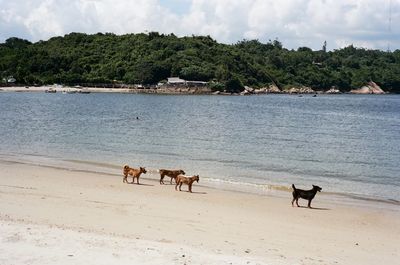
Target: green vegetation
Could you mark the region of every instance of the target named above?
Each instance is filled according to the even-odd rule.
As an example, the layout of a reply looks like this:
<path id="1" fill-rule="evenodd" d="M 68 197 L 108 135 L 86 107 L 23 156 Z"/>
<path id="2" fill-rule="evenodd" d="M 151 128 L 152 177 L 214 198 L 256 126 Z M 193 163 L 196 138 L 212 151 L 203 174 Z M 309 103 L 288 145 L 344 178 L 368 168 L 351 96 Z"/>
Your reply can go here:
<path id="1" fill-rule="evenodd" d="M 35 43 L 16 38 L 10 38 L 0 45 L 0 79 L 13 75 L 19 84 L 36 85 L 57 83 L 72 85 L 125 83 L 126 84 L 154 84 L 171 76 L 178 76 L 187 80 L 214 81 L 212 86 L 219 90 L 223 88 L 232 91 L 241 91 L 244 85 L 258 87 L 265 86 L 274 83 L 281 87 L 292 86 L 308 86 L 314 89 L 328 89 L 335 86 L 343 91 L 359 87 L 372 80 L 382 87 L 385 91 L 400 92 L 400 50 L 389 52 L 351 47 L 326 52 L 326 42 L 318 52 L 305 47 L 292 50 L 285 49 L 278 40 L 262 43 L 256 40 L 244 40 L 232 45 L 220 44 L 208 36 L 196 36 L 179 38 L 173 34 L 167 35 L 152 32 L 148 34 L 138 34 L 118 35 L 101 33 L 90 35 L 79 33 L 72 33 L 62 37 L 57 37 Z"/>

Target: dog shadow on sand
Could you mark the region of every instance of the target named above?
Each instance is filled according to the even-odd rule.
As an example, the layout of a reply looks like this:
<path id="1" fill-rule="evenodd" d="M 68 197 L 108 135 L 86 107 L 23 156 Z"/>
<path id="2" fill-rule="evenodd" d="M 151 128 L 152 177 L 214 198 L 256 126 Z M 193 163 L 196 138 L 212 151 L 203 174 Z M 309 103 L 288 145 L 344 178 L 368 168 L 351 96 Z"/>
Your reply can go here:
<path id="1" fill-rule="evenodd" d="M 315 207 L 310 207 L 312 208 L 305 206 L 300 206 L 296 208 L 303 208 L 311 210 L 332 210 L 329 208 Z"/>
<path id="2" fill-rule="evenodd" d="M 145 184 L 139 183 L 140 184 L 134 183 L 130 183 L 132 182 L 128 183 L 129 184 L 133 185 L 146 186 L 151 187 L 156 185 L 149 184 Z"/>
<path id="3" fill-rule="evenodd" d="M 184 192 L 194 194 L 200 195 L 204 195 L 208 193 L 206 192 L 193 191 L 191 192 L 187 190 L 182 190 L 178 192 Z"/>
<path id="4" fill-rule="evenodd" d="M 200 192 L 192 191 L 192 194 L 196 194 L 203 195 L 208 193 L 206 192 Z M 187 192 L 189 192 L 188 190 Z"/>

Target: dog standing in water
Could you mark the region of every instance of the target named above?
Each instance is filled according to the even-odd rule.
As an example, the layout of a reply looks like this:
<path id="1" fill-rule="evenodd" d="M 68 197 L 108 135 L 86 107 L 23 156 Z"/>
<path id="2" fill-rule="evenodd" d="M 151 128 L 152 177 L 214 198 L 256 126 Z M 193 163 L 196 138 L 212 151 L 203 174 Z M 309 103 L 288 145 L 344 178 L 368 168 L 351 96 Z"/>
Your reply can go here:
<path id="1" fill-rule="evenodd" d="M 307 200 L 308 200 L 308 208 L 311 208 L 311 202 L 315 196 L 317 192 L 321 192 L 322 188 L 318 186 L 312 185 L 314 187 L 310 190 L 307 190 L 297 189 L 293 183 L 292 185 L 293 191 L 292 196 L 293 194 L 292 206 L 294 206 L 293 204 L 296 200 L 296 202 L 297 207 L 300 207 L 298 203 L 298 199 L 301 198 Z"/>

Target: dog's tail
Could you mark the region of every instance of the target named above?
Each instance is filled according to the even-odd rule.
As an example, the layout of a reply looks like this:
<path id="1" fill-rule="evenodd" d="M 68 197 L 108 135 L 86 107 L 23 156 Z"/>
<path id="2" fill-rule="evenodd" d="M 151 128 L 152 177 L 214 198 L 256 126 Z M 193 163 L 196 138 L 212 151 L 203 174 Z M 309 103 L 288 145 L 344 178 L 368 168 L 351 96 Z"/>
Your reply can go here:
<path id="1" fill-rule="evenodd" d="M 296 190 L 296 188 L 294 184 L 292 184 L 293 191 L 294 190 Z"/>

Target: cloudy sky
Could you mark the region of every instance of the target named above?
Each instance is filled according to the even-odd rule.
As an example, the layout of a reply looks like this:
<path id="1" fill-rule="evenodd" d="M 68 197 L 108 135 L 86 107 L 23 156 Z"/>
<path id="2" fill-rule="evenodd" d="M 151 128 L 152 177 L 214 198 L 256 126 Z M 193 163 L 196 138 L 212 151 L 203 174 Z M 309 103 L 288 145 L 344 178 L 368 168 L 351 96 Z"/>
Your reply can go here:
<path id="1" fill-rule="evenodd" d="M 34 42 L 73 32 L 95 33 L 100 32 L 112 32 L 118 34 L 154 31 L 165 33 L 173 33 L 179 36 L 190 35 L 209 35 L 221 43 L 233 43 L 245 39 L 257 39 L 263 42 L 276 39 L 280 40 L 285 47 L 295 49 L 301 46 L 307 46 L 318 50 L 326 39 L 329 51 L 352 44 L 359 47 L 396 50 L 400 48 L 400 11 L 400 0 L 0 0 L 0 43 L 11 37 L 20 37 Z"/>

